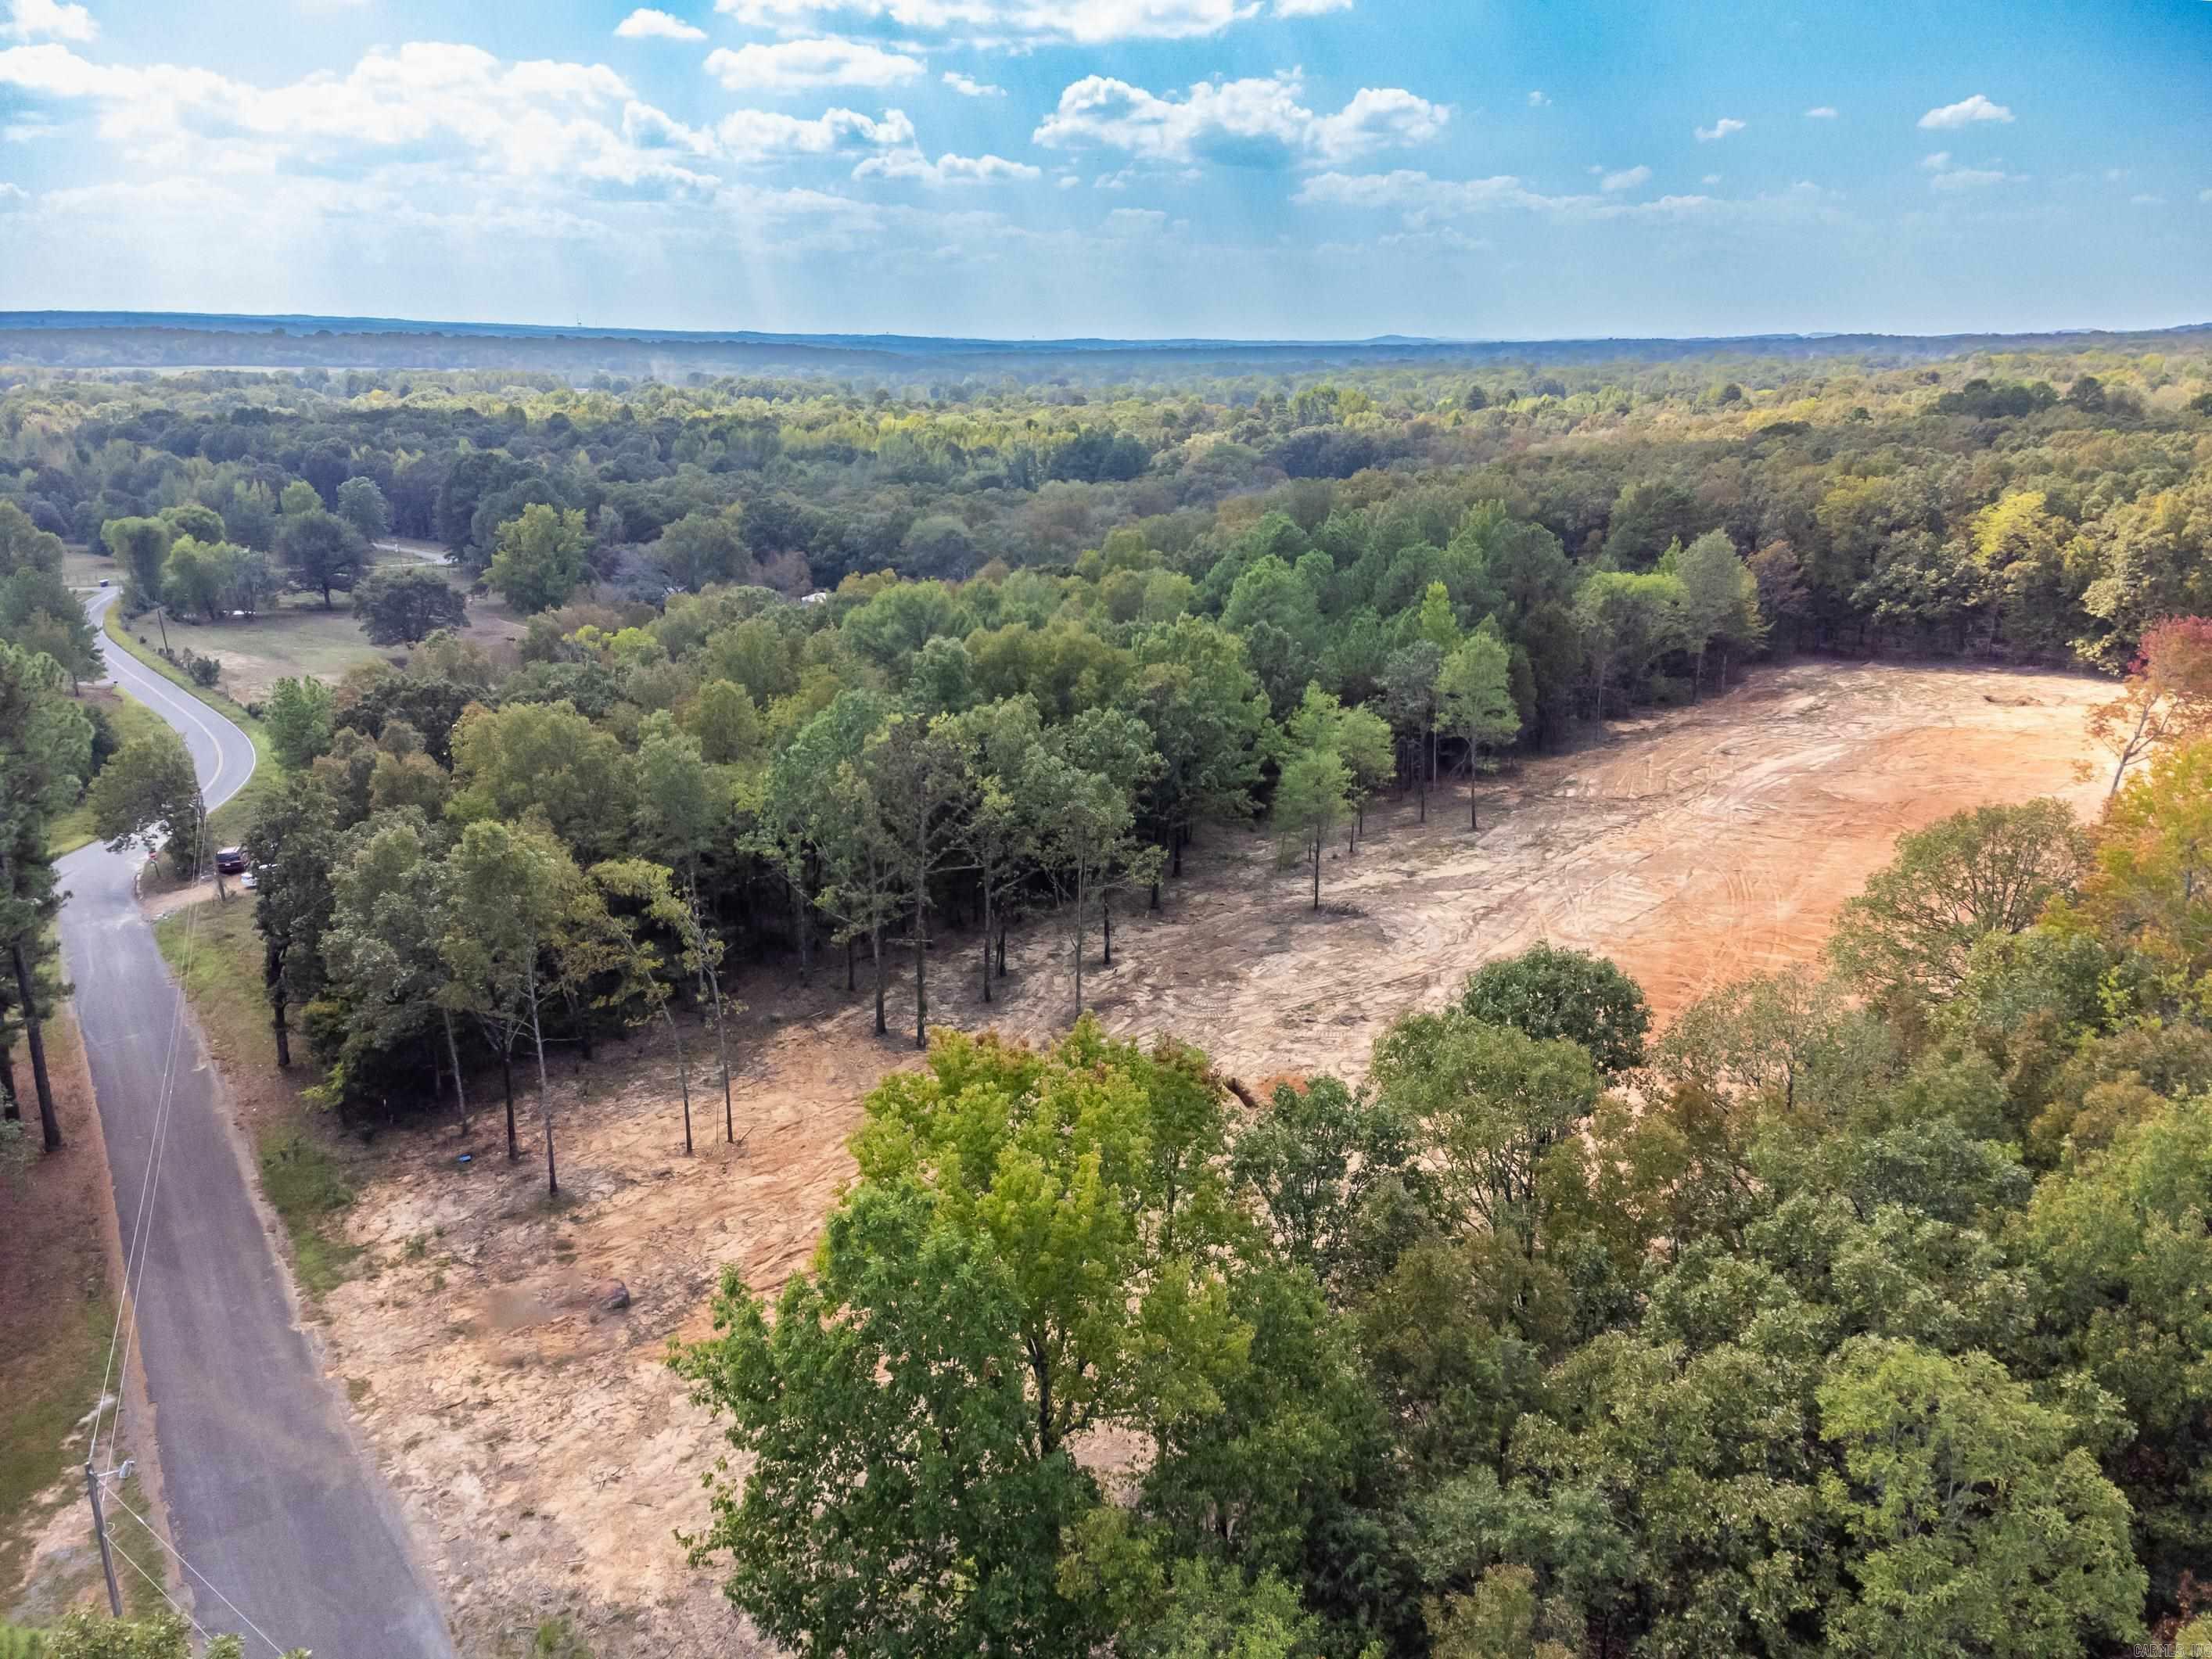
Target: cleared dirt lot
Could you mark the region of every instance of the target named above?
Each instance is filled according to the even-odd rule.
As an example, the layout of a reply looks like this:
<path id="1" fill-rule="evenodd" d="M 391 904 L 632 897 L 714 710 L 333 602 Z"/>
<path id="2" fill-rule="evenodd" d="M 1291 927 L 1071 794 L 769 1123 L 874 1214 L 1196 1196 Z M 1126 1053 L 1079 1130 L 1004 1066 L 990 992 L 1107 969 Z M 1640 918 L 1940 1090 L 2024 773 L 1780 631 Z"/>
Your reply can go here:
<path id="1" fill-rule="evenodd" d="M 872 1036 L 866 990 L 788 988 L 781 969 L 748 987 L 736 1118 L 744 1149 L 721 1145 L 720 1094 L 693 1054 L 698 1155 L 684 1158 L 675 1070 L 664 1041 L 568 1073 L 556 1088 L 567 1204 L 545 1206 L 539 1163 L 506 1163 L 490 1100 L 465 1141 L 450 1127 L 391 1138 L 349 1223 L 373 1271 L 325 1299 L 331 1358 L 416 1521 L 471 1655 L 519 1651 L 540 1618 L 569 1613 L 604 1656 L 759 1652 L 705 1575 L 687 1568 L 674 1530 L 704 1522 L 698 1480 L 719 1442 L 661 1364 L 668 1337 L 703 1333 L 705 1298 L 725 1263 L 767 1288 L 803 1263 L 822 1214 L 851 1169 L 842 1147 L 866 1089 L 889 1067 L 914 1061 L 908 1040 Z M 1357 1073 L 1380 1026 L 1405 1006 L 1442 1000 L 1478 962 L 1541 938 L 1603 950 L 1643 981 L 1663 1018 L 1712 983 L 1816 953 L 1837 906 L 1886 858 L 1896 835 L 1966 804 L 2061 793 L 2087 808 L 2096 788 L 2075 782 L 2084 708 L 2102 693 L 2087 679 L 2001 672 L 1810 663 L 1767 671 L 1704 707 L 1619 725 L 1601 744 L 1483 782 L 1483 831 L 1468 833 L 1463 788 L 1442 793 L 1420 826 L 1409 803 L 1372 814 L 1359 853 L 1324 865 L 1322 913 L 1310 912 L 1301 873 L 1278 872 L 1264 836 L 1217 831 L 1197 850 L 1161 918 L 1133 915 L 1117 929 L 1115 968 L 1086 967 L 1086 991 L 1109 1026 L 1132 1034 L 1174 1030 L 1247 1079 L 1328 1068 Z M 1018 938 L 1003 1002 L 982 1007 L 968 943 L 949 939 L 933 974 L 932 1002 L 944 1021 L 1048 1035 L 1072 1011 L 1063 935 L 1042 926 Z M 602 1313 L 591 1287 L 621 1279 L 633 1305 Z M 893 988 L 893 1021 L 912 1007 L 902 982 Z"/>

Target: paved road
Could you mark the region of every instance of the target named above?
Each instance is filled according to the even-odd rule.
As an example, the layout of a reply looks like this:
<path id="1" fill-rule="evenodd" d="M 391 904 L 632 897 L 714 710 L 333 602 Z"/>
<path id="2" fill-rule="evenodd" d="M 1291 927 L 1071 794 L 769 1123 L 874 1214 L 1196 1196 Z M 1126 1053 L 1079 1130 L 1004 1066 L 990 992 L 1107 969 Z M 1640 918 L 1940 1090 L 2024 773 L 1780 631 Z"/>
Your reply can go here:
<path id="1" fill-rule="evenodd" d="M 243 1626 L 249 1621 L 283 1647 L 308 1646 L 319 1659 L 451 1659 L 453 1651 L 434 1597 L 413 1561 L 395 1504 L 355 1443 L 309 1342 L 295 1321 L 283 1271 L 221 1113 L 218 1085 L 132 893 L 136 859 L 93 845 L 63 860 L 62 948 L 93 1073 L 123 1235 L 129 1243 L 148 1172 L 173 1023 L 182 1018 L 168 1127 L 140 1243 L 137 1334 L 176 1547 L 237 1611 L 194 1581 L 195 1614 L 211 1631 L 243 1630 L 252 1659 L 275 1651 Z M 255 752 L 240 730 L 117 649 L 106 647 L 111 675 L 180 732 L 192 754 L 210 807 L 234 795 L 252 772 Z M 88 602 L 95 617 L 114 596 L 108 592 Z"/>

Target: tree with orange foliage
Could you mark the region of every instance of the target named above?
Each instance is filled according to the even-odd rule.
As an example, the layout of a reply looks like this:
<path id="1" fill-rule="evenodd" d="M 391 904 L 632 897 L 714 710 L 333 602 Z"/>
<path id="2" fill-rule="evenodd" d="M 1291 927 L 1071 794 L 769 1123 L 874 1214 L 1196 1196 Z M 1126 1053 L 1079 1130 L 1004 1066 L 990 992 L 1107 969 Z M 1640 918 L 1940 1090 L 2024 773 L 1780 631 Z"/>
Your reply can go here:
<path id="1" fill-rule="evenodd" d="M 2108 939 L 2124 939 L 2132 949 L 2167 969 L 2185 995 L 2200 1003 L 2212 989 L 2212 741 L 2198 741 L 2166 750 L 2110 804 L 2096 831 L 2092 867 L 2073 900 L 2055 908 L 2052 919 L 2063 927 L 2075 921 Z"/>
<path id="2" fill-rule="evenodd" d="M 2166 617 L 2146 628 L 2140 638 L 2138 653 L 2118 697 L 2093 709 L 2087 721 L 2091 737 L 2118 757 L 2107 797 L 2117 795 L 2129 766 L 2153 749 L 2196 736 L 2212 727 L 2212 617 Z"/>

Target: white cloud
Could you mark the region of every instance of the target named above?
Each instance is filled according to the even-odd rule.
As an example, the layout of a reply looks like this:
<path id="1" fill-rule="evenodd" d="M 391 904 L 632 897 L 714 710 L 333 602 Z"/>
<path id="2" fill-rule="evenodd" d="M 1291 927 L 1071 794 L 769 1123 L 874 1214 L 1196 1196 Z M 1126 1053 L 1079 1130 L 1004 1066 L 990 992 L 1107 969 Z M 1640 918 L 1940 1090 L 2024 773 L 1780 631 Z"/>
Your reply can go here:
<path id="1" fill-rule="evenodd" d="M 1810 119 L 1834 119 L 1838 118 L 1838 111 L 1832 106 L 1821 106 L 1809 108 L 1805 112 L 1805 118 Z"/>
<path id="2" fill-rule="evenodd" d="M 1977 167 L 1956 163 L 1950 151 L 1936 151 L 1923 156 L 1918 166 L 1934 175 L 1929 181 L 1930 188 L 1939 191 L 1957 192 L 1983 189 L 2008 182 L 2024 182 L 2027 175 L 2007 173 L 2001 161 L 1993 159 Z"/>
<path id="3" fill-rule="evenodd" d="M 1450 118 L 1450 106 L 1433 103 L 1402 88 L 1360 88 L 1342 111 L 1314 122 L 1312 139 L 1320 159 L 1325 162 L 1349 160 L 1380 149 L 1409 146 L 1431 141 L 1441 134 Z"/>
<path id="4" fill-rule="evenodd" d="M 1945 130 L 1963 128 L 1979 122 L 2011 123 L 2015 117 L 2008 107 L 1995 103 L 1982 94 L 1977 93 L 1959 102 L 1929 110 L 1919 118 L 1917 125 L 1923 130 Z"/>
<path id="5" fill-rule="evenodd" d="M 622 132 L 628 142 L 645 150 L 683 150 L 702 158 L 713 158 L 720 153 L 713 133 L 687 126 L 654 107 L 633 100 L 625 106 L 622 118 Z"/>
<path id="6" fill-rule="evenodd" d="M 1983 189 L 2015 179 L 2015 176 L 1999 169 L 1977 168 L 1955 168 L 1938 173 L 1930 181 L 1930 187 L 1937 191 L 1954 192 Z"/>
<path id="7" fill-rule="evenodd" d="M 1276 16 L 1297 17 L 1318 15 L 1351 9 L 1356 0 L 1274 0 L 1273 10 Z"/>
<path id="8" fill-rule="evenodd" d="M 2150 192 L 2136 193 L 2130 198 L 2132 204 L 2142 206 L 2162 206 L 2166 204 L 2166 198 L 2160 194 Z"/>
<path id="9" fill-rule="evenodd" d="M 1423 143 L 1441 134 L 1453 112 L 1401 88 L 1362 88 L 1340 112 L 1322 116 L 1302 105 L 1302 76 L 1295 70 L 1273 77 L 1197 83 L 1181 97 L 1162 97 L 1122 81 L 1093 75 L 1065 88 L 1055 111 L 1036 129 L 1034 142 L 1051 147 L 1094 146 L 1119 150 L 1144 161 L 1187 163 L 1201 161 L 1275 167 L 1293 161 L 1339 162 L 1382 149 Z"/>
<path id="10" fill-rule="evenodd" d="M 64 0 L 11 0 L 9 21 L 0 25 L 0 36 L 26 42 L 43 36 L 77 43 L 89 43 L 97 38 L 98 26 L 85 6 Z"/>
<path id="11" fill-rule="evenodd" d="M 14 143 L 29 143 L 52 135 L 59 130 L 56 125 L 41 121 L 24 121 L 0 126 L 0 142 Z"/>
<path id="12" fill-rule="evenodd" d="M 817 29 L 831 17 L 883 24 L 980 42 L 1012 44 L 1053 40 L 1095 45 L 1133 39 L 1186 39 L 1212 35 L 1260 13 L 1259 0 L 716 0 L 716 9 L 747 26 L 799 33 Z"/>
<path id="13" fill-rule="evenodd" d="M 913 144 L 915 135 L 910 122 L 902 111 L 890 110 L 878 121 L 847 109 L 833 108 L 811 119 L 752 109 L 732 112 L 715 125 L 714 135 L 723 154 L 738 161 L 758 162 L 788 155 L 823 155 L 867 149 L 889 149 Z"/>
<path id="14" fill-rule="evenodd" d="M 966 157 L 947 153 L 930 161 L 918 148 L 908 146 L 865 159 L 854 169 L 854 178 L 875 177 L 915 181 L 931 186 L 1032 181 L 1043 176 L 1039 167 L 988 154 L 976 157 Z"/>
<path id="15" fill-rule="evenodd" d="M 707 38 L 705 31 L 665 11 L 649 8 L 641 8 L 631 12 L 617 25 L 614 32 L 619 39 L 662 39 L 689 42 L 701 41 Z"/>
<path id="16" fill-rule="evenodd" d="M 2212 188 L 2208 188 L 2199 192 L 2197 199 L 2202 204 L 2212 204 Z"/>
<path id="17" fill-rule="evenodd" d="M 1006 96 L 1006 89 L 997 85 L 983 82 L 959 72 L 948 70 L 941 77 L 943 84 L 961 95 L 972 98 L 994 98 Z"/>
<path id="18" fill-rule="evenodd" d="M 9 181 L 0 181 L 0 212 L 19 210 L 31 200 L 29 192 L 19 185 Z"/>
<path id="19" fill-rule="evenodd" d="M 1163 210 L 1147 209 L 1116 208 L 1109 212 L 1103 222 L 1105 229 L 1110 234 L 1127 236 L 1155 234 L 1166 228 L 1169 216 Z"/>
<path id="20" fill-rule="evenodd" d="M 1399 211 L 1418 228 L 1437 216 L 1455 216 L 1505 210 L 1530 211 L 1567 219 L 1688 218 L 1728 205 L 1705 196 L 1671 196 L 1638 203 L 1619 201 L 1600 194 L 1547 195 L 1510 174 L 1470 180 L 1442 180 L 1419 171 L 1401 169 L 1385 173 L 1353 175 L 1331 172 L 1310 179 L 1293 198 L 1301 204 Z"/>
<path id="21" fill-rule="evenodd" d="M 737 49 L 718 48 L 707 58 L 705 68 L 727 90 L 784 92 L 831 86 L 889 87 L 911 81 L 923 73 L 925 66 L 920 59 L 866 43 L 827 38 L 791 40 L 773 45 L 749 44 Z"/>
<path id="22" fill-rule="evenodd" d="M 1083 181 L 1079 175 L 1071 173 L 1060 177 L 1056 181 L 1057 187 L 1062 191 L 1081 187 Z"/>
<path id="23" fill-rule="evenodd" d="M 1544 107 L 1548 106 L 1552 101 L 1547 94 L 1540 90 L 1531 90 L 1528 95 L 1527 101 L 1529 107 Z"/>
<path id="24" fill-rule="evenodd" d="M 710 129 L 691 127 L 637 100 L 622 77 L 604 65 L 542 61 L 507 64 L 473 46 L 420 42 L 372 50 L 343 76 L 319 73 L 285 85 L 263 88 L 191 67 L 97 64 L 51 43 L 0 50 L 0 87 L 95 106 L 98 131 L 142 170 L 264 174 L 321 172 L 352 177 L 386 168 L 415 189 L 448 188 L 459 201 L 475 199 L 470 187 L 495 179 L 538 190 L 640 199 L 711 198 L 728 186 L 713 168 L 796 157 L 860 156 L 915 145 L 913 124 L 896 108 L 875 118 L 840 107 L 808 119 L 763 110 L 736 110 Z"/>
<path id="25" fill-rule="evenodd" d="M 1709 187 L 1719 185 L 1723 180 L 1723 175 L 1717 173 L 1703 175 L 1701 183 Z"/>
<path id="26" fill-rule="evenodd" d="M 1697 141 L 1702 143 L 1717 141 L 1744 130 L 1747 124 L 1741 119 L 1723 117 L 1711 126 L 1696 128 L 1694 135 Z"/>
<path id="27" fill-rule="evenodd" d="M 1639 165 L 1627 169 L 1604 173 L 1600 187 L 1603 192 L 1614 193 L 1635 189 L 1648 182 L 1652 176 L 1652 170 L 1647 166 Z"/>

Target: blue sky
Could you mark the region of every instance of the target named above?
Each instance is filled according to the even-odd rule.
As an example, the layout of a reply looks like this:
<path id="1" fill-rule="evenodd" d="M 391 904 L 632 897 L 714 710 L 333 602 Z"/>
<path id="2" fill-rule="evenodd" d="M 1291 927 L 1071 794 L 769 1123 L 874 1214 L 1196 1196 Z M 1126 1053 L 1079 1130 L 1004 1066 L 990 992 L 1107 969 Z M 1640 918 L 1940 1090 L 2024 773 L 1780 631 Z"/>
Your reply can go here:
<path id="1" fill-rule="evenodd" d="M 2151 325 L 2212 319 L 2212 0 L 667 0 L 653 10 L 584 1 L 0 0 L 0 307 L 282 311 L 670 327 L 1042 335 L 1353 337 L 1393 332 L 1487 337 Z"/>

